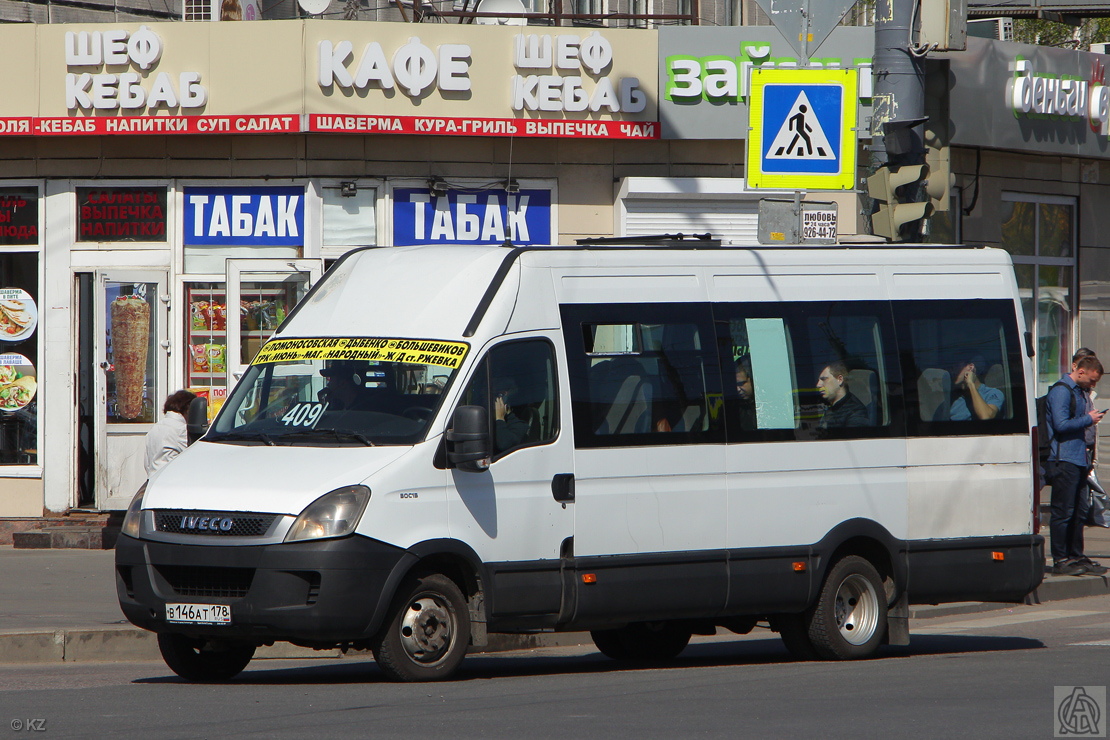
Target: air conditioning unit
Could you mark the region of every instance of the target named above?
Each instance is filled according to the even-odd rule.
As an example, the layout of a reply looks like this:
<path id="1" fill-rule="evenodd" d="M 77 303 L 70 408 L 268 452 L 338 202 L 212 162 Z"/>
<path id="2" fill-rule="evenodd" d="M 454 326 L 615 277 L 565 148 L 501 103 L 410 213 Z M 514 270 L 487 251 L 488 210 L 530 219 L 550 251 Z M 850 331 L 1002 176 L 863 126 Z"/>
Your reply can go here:
<path id="1" fill-rule="evenodd" d="M 968 19 L 967 24 L 967 35 L 971 36 L 1008 41 L 1014 41 L 1013 20 L 1007 17 L 979 19 Z"/>

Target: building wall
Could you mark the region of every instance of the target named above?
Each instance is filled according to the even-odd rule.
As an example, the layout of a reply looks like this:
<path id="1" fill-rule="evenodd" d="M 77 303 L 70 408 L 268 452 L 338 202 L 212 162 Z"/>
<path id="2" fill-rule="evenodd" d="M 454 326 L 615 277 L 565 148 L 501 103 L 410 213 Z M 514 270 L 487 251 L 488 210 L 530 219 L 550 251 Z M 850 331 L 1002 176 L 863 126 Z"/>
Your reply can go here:
<path id="1" fill-rule="evenodd" d="M 44 444 L 38 457 L 42 478 L 0 480 L 0 517 L 40 516 L 44 508 L 57 513 L 77 504 L 76 428 L 74 369 L 78 366 L 75 339 L 80 318 L 72 274 L 107 268 L 165 271 L 172 297 L 167 338 L 172 344 L 168 382 L 171 390 L 186 384 L 182 367 L 189 350 L 182 330 L 189 316 L 182 286 L 181 245 L 175 223 L 166 224 L 171 237 L 164 243 L 74 242 L 73 184 L 176 185 L 186 182 L 217 185 L 233 179 L 235 185 L 265 185 L 275 181 L 389 180 L 442 178 L 447 181 L 546 181 L 553 189 L 558 243 L 571 244 L 579 237 L 612 235 L 617 227 L 615 201 L 620 182 L 626 178 L 714 178 L 743 182 L 742 142 L 468 138 L 299 134 L 266 136 L 198 136 L 1 138 L 0 150 L 5 166 L 0 185 L 38 183 L 42 188 L 43 229 L 40 242 L 43 271 L 40 372 L 51 381 L 40 388 L 39 424 Z M 321 255 L 320 235 L 306 224 L 304 256 Z M 390 243 L 387 219 L 378 225 L 379 243 Z M 126 464 L 141 469 L 136 460 Z"/>
<path id="2" fill-rule="evenodd" d="M 1074 319 L 1070 336 L 1059 337 L 1059 360 L 1044 357 L 1046 348 L 1053 349 L 1043 309 L 1026 308 L 1027 321 L 1035 314 L 1038 343 L 1039 393 L 1067 367 L 1070 354 L 1081 345 L 1095 350 L 1106 362 L 1110 361 L 1110 231 L 1105 226 L 1107 213 L 1110 208 L 1110 162 L 1061 156 L 1046 156 L 1033 153 L 955 148 L 952 152 L 952 163 L 959 200 L 970 212 L 962 216 L 962 238 L 965 243 L 998 246 L 1015 251 L 1006 241 L 1003 225 L 1008 215 L 1002 193 L 1015 193 L 1052 199 L 1074 199 L 1076 212 L 1072 255 L 1074 277 L 1069 292 Z M 1029 265 L 1017 264 L 1019 285 L 1024 287 L 1023 297 L 1027 297 L 1028 288 L 1022 285 L 1023 276 L 1028 280 Z M 1100 444 L 1102 460 L 1110 453 L 1110 441 L 1105 438 Z M 1041 284 L 1056 289 L 1057 283 L 1041 278 Z M 1103 382 L 1102 397 L 1110 397 L 1110 387 Z M 1015 262 L 1021 262 L 1023 257 L 1015 256 Z"/>
<path id="3" fill-rule="evenodd" d="M 100 23 L 160 20 L 181 20 L 181 0 L 113 0 L 109 1 L 85 0 L 0 0 L 0 21 L 11 23 Z"/>
<path id="4" fill-rule="evenodd" d="M 34 478 L 20 478 L 0 477 L 0 517 L 9 518 L 31 518 L 40 517 L 44 515 L 43 500 L 43 480 Z"/>
<path id="5" fill-rule="evenodd" d="M 367 177 L 556 178 L 559 182 L 560 241 L 567 244 L 580 237 L 612 235 L 615 184 L 623 177 L 702 177 L 743 178 L 743 141 L 586 141 L 571 139 L 502 139 L 471 137 L 464 140 L 438 137 L 283 135 L 269 136 L 0 138 L 0 158 L 5 162 L 4 175 L 11 178 L 260 178 Z"/>

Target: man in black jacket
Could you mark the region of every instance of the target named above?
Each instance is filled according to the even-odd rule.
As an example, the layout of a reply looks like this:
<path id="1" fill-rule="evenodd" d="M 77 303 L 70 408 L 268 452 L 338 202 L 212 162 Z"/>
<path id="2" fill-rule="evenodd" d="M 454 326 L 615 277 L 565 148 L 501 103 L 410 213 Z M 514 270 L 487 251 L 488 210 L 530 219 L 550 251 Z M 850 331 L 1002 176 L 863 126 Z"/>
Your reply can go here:
<path id="1" fill-rule="evenodd" d="M 818 389 L 827 405 L 827 409 L 818 423 L 818 430 L 851 427 L 869 426 L 869 418 L 867 410 L 863 403 L 849 391 L 847 379 L 848 370 L 844 362 L 834 361 L 822 370 L 817 383 Z"/>

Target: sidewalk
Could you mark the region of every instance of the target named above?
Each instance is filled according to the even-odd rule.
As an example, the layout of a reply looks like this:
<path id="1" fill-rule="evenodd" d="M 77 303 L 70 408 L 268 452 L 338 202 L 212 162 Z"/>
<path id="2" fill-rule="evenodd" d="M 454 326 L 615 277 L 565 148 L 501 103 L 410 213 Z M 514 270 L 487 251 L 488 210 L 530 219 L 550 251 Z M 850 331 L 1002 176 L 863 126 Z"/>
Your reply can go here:
<path id="1" fill-rule="evenodd" d="M 101 550 L 17 550 L 7 545 L 0 550 L 0 663 L 35 663 L 59 661 L 160 660 L 153 634 L 136 628 L 125 621 L 116 599 L 113 568 L 114 552 Z M 1046 573 L 1044 583 L 1029 599 L 1036 603 L 1110 593 L 1110 579 L 1106 576 L 1059 576 Z M 590 642 L 585 633 L 565 633 L 556 635 L 492 636 L 489 651 L 493 651 Z M 916 619 L 997 609 L 1006 605 L 973 602 L 911 608 L 911 617 Z M 1110 529 L 1086 528 L 1086 551 L 1090 557 L 1110 566 Z M 258 658 L 338 656 L 338 651 L 312 651 L 284 644 L 258 650 Z"/>

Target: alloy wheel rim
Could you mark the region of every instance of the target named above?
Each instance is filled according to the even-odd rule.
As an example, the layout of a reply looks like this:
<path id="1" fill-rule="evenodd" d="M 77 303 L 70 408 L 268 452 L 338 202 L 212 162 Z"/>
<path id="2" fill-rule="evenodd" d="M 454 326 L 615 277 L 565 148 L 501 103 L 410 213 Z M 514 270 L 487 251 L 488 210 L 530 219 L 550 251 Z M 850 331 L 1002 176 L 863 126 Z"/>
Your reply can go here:
<path id="1" fill-rule="evenodd" d="M 874 635 L 878 625 L 879 603 L 877 594 L 869 580 L 857 573 L 846 578 L 838 587 L 834 603 L 835 616 L 837 627 L 843 639 L 853 645 L 862 645 L 869 641 Z"/>

